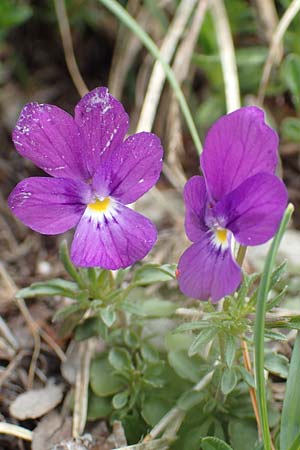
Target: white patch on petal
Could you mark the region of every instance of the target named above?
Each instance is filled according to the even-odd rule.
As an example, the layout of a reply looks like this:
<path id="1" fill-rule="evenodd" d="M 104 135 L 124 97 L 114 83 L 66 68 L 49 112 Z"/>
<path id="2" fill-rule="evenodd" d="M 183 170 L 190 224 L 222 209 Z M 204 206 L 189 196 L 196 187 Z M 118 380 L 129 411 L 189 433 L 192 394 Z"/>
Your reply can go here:
<path id="1" fill-rule="evenodd" d="M 112 104 L 111 106 L 110 101 L 109 91 L 107 90 L 104 97 L 99 95 L 99 93 L 95 92 L 92 97 L 90 97 L 88 104 L 86 107 L 86 111 L 87 113 L 91 111 L 93 107 L 94 107 L 99 104 L 103 105 L 102 113 L 104 114 L 112 108 Z"/>
<path id="2" fill-rule="evenodd" d="M 225 251 L 229 246 L 230 237 L 230 233 L 227 229 L 218 227 L 211 230 L 212 231 L 211 240 L 214 246 L 221 250 L 221 251 Z"/>
<path id="3" fill-rule="evenodd" d="M 118 213 L 118 202 L 117 202 L 111 198 L 109 198 L 110 201 L 108 207 L 104 210 L 106 211 L 98 211 L 87 206 L 83 215 L 84 218 L 89 221 L 92 221 L 95 225 L 100 224 L 100 225 L 104 224 L 106 220 L 109 221 L 113 220 L 115 213 Z"/>

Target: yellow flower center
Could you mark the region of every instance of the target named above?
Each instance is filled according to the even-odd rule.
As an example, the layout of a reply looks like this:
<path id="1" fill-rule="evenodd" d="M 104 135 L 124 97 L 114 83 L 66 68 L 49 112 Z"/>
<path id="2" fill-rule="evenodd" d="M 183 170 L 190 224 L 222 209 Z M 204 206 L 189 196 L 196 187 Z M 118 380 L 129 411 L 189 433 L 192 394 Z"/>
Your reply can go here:
<path id="1" fill-rule="evenodd" d="M 216 237 L 219 242 L 219 243 L 224 244 L 227 242 L 227 230 L 222 228 L 218 228 L 220 229 L 216 229 L 215 232 Z"/>
<path id="2" fill-rule="evenodd" d="M 102 200 L 97 199 L 95 202 L 88 204 L 88 207 L 92 210 L 98 212 L 104 212 L 108 209 L 111 202 L 109 197 L 107 197 Z"/>

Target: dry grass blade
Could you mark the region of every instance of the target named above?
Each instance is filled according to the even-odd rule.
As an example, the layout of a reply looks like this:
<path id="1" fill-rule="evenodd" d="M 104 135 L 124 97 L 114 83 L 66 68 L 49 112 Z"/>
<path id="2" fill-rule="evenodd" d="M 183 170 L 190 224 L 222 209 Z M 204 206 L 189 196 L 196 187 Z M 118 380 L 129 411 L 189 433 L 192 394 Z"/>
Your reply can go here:
<path id="1" fill-rule="evenodd" d="M 77 64 L 74 51 L 70 27 L 64 0 L 54 0 L 54 3 L 58 22 L 63 45 L 66 63 L 71 77 L 76 88 L 81 96 L 85 95 L 89 91 L 82 77 Z"/>
<path id="2" fill-rule="evenodd" d="M 275 30 L 277 26 L 279 21 L 274 0 L 255 0 L 256 7 L 257 11 L 261 24 L 261 30 L 265 38 L 267 43 L 270 44 Z M 279 63 L 283 55 L 283 47 L 281 43 L 277 49 L 276 53 L 275 62 Z"/>
<path id="3" fill-rule="evenodd" d="M 133 33 L 128 33 L 127 28 L 120 24 L 110 70 L 108 84 L 111 94 L 117 98 L 121 98 L 121 97 L 126 76 L 137 54 L 142 47 L 141 41 Z M 136 0 L 129 0 L 127 6 L 127 10 L 135 17 L 139 24 L 148 31 L 148 27 L 150 23 L 148 11 L 142 7 L 136 12 L 138 1 Z"/>
<path id="4" fill-rule="evenodd" d="M 80 344 L 80 367 L 76 375 L 75 388 L 74 410 L 73 417 L 73 425 L 72 434 L 75 438 L 79 436 L 83 433 L 86 421 L 87 416 L 88 396 L 88 391 L 91 359 L 94 351 L 94 342 L 91 338 L 89 340 Z"/>
<path id="5" fill-rule="evenodd" d="M 26 429 L 22 427 L 18 426 L 8 423 L 4 422 L 0 422 L 0 434 L 5 434 L 14 436 L 28 441 L 32 441 L 32 435 L 33 435 L 32 431 Z"/>
<path id="6" fill-rule="evenodd" d="M 265 95 L 266 88 L 269 80 L 272 68 L 276 60 L 277 50 L 279 45 L 280 45 L 286 31 L 292 21 L 300 10 L 300 0 L 293 0 L 289 6 L 286 10 L 279 23 L 273 35 L 267 59 L 264 66 L 258 94 L 258 102 L 261 106 L 263 104 Z"/>
<path id="7" fill-rule="evenodd" d="M 166 77 L 166 75 L 160 62 L 156 61 L 152 72 L 143 106 L 137 127 L 137 132 L 142 131 L 151 131 L 153 124 L 157 107 Z M 164 60 L 168 63 L 170 62 L 173 56 L 179 40 L 185 28 L 196 3 L 196 0 L 183 0 L 178 7 L 174 18 L 170 26 L 161 48 L 161 54 Z"/>
<path id="8" fill-rule="evenodd" d="M 225 92 L 227 111 L 228 113 L 237 109 L 241 106 L 239 85 L 237 67 L 235 55 L 234 46 L 227 14 L 223 1 L 224 0 L 211 0 L 212 12 L 216 33 L 218 43 L 225 88 Z"/>
<path id="9" fill-rule="evenodd" d="M 19 344 L 7 325 L 2 317 L 0 315 L 0 334 L 6 339 L 7 343 L 11 346 L 14 351 L 17 351 L 19 348 Z"/>
<path id="10" fill-rule="evenodd" d="M 186 177 L 180 163 L 179 158 L 180 153 L 183 153 L 183 147 L 180 114 L 179 106 L 176 97 L 172 91 L 171 99 L 167 121 L 168 139 L 168 152 L 164 167 L 164 172 L 167 177 L 174 187 L 181 191 L 186 181 Z M 175 74 L 178 80 L 181 85 L 187 77 L 190 69 L 190 65 L 193 52 L 204 19 L 208 4 L 208 0 L 199 0 L 198 4 L 193 15 L 192 23 L 184 38 L 181 42 L 176 53 L 173 68 Z"/>

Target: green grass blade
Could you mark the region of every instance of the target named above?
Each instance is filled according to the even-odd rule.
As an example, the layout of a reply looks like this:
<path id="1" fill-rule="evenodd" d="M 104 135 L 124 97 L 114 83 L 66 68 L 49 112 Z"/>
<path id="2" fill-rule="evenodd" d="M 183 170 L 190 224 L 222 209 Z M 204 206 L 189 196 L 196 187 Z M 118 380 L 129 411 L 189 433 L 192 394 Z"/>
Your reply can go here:
<path id="1" fill-rule="evenodd" d="M 270 286 L 271 276 L 276 256 L 280 242 L 293 211 L 293 205 L 289 204 L 286 210 L 277 233 L 273 240 L 272 244 L 268 253 L 258 292 L 255 324 L 254 331 L 255 359 L 255 371 L 257 390 L 257 397 L 259 409 L 262 433 L 265 450 L 271 450 L 271 440 L 268 422 L 268 417 L 265 385 L 264 372 L 264 337 L 265 319 L 267 298 Z"/>
<path id="2" fill-rule="evenodd" d="M 109 10 L 126 26 L 137 36 L 154 58 L 160 62 L 165 72 L 167 78 L 177 98 L 183 114 L 197 150 L 200 156 L 202 150 L 202 145 L 192 116 L 183 93 L 172 69 L 168 63 L 163 58 L 159 49 L 151 38 L 129 13 L 115 0 L 97 0 L 101 3 Z"/>
<path id="3" fill-rule="evenodd" d="M 299 450 L 300 448 L 300 432 L 299 432 L 290 448 L 287 450 Z"/>
<path id="4" fill-rule="evenodd" d="M 300 334 L 298 333 L 293 350 L 286 387 L 285 399 L 284 400 L 281 420 L 280 441 L 280 450 L 298 450 L 300 447 L 300 373 Z"/>

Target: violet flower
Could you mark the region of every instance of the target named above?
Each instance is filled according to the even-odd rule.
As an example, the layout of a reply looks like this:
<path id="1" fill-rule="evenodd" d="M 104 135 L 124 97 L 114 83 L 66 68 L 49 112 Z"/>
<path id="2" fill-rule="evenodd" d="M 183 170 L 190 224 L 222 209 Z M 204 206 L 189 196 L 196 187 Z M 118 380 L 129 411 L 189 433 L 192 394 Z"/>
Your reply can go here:
<path id="1" fill-rule="evenodd" d="M 71 258 L 77 266 L 97 266 L 107 269 L 124 268 L 143 258 L 151 249 L 157 238 L 157 233 L 153 223 L 140 214 L 125 206 L 135 201 L 151 188 L 158 180 L 162 166 L 162 149 L 159 138 L 151 133 L 143 132 L 131 136 L 122 142 L 129 126 L 129 119 L 121 104 L 104 88 L 96 88 L 82 98 L 76 106 L 74 118 L 60 108 L 52 105 L 33 103 L 27 104 L 23 109 L 13 134 L 13 140 L 17 150 L 21 155 L 29 159 L 53 177 L 36 177 L 28 178 L 20 182 L 9 196 L 9 205 L 16 216 L 28 226 L 39 233 L 51 235 L 62 233 L 77 226 L 71 249 Z"/>
<path id="2" fill-rule="evenodd" d="M 287 203 L 287 192 L 283 183 L 274 175 L 277 162 L 278 135 L 264 123 L 264 112 L 256 107 L 244 107 L 219 119 L 208 132 L 200 162 L 204 177 L 194 176 L 187 183 L 184 190 L 184 198 L 186 207 L 185 228 L 187 236 L 193 243 L 181 256 L 178 267 L 178 278 L 181 291 L 188 296 L 203 300 L 211 299 L 213 303 L 232 293 L 241 283 L 241 270 L 233 255 L 233 248 L 234 239 L 243 246 L 254 246 L 267 242 L 276 232 Z"/>

